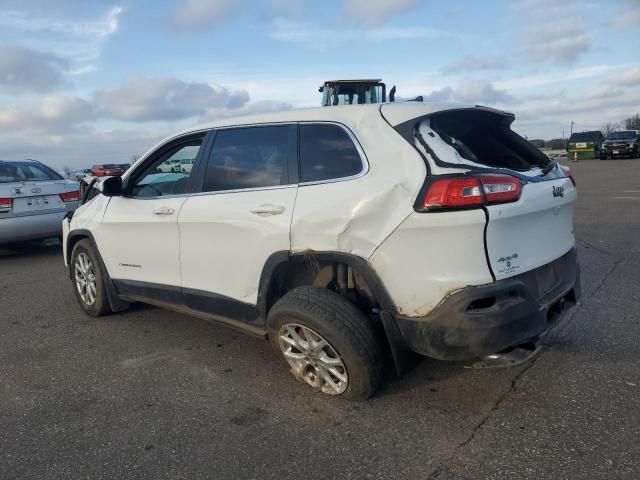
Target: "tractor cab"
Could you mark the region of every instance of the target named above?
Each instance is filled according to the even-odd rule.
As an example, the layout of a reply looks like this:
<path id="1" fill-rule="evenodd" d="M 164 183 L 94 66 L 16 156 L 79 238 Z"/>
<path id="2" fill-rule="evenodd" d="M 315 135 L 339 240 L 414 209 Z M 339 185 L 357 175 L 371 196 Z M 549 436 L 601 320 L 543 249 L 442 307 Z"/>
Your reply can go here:
<path id="1" fill-rule="evenodd" d="M 379 79 L 359 79 L 357 80 L 335 80 L 325 81 L 323 85 L 319 88 L 319 92 L 322 93 L 322 106 L 369 104 L 383 103 L 387 101 L 386 85 Z M 391 90 L 389 96 L 389 101 L 394 102 L 395 86 Z"/>

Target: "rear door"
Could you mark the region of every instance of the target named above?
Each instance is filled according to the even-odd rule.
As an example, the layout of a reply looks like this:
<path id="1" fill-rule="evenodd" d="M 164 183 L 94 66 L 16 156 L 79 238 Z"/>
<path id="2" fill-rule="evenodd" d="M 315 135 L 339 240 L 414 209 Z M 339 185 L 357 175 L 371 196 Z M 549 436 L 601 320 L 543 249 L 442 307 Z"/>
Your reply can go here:
<path id="1" fill-rule="evenodd" d="M 577 198 L 577 193 L 571 179 L 564 176 L 553 180 L 526 183 L 523 187 L 521 196 L 518 202 L 487 206 L 488 222 L 486 233 L 486 244 L 490 263 L 496 279 L 506 278 L 528 271 L 546 264 L 562 256 L 575 246 L 575 241 L 572 221 L 574 204 Z"/>
<path id="2" fill-rule="evenodd" d="M 295 125 L 267 125 L 222 129 L 217 131 L 206 164 L 200 193 L 196 193 L 187 199 L 179 214 L 180 254 L 183 292 L 188 305 L 195 309 L 218 313 L 226 306 L 234 305 L 233 317 L 251 316 L 251 306 L 256 304 L 261 273 L 268 258 L 275 252 L 290 252 L 290 225 L 297 192 L 297 138 Z M 246 304 L 247 308 L 238 308 L 238 302 Z"/>

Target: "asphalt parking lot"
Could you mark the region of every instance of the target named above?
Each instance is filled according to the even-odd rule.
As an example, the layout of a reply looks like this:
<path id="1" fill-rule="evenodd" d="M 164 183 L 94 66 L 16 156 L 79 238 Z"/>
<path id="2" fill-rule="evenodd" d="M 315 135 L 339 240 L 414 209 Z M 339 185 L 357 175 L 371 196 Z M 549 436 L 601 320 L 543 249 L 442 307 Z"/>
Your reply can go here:
<path id="1" fill-rule="evenodd" d="M 361 404 L 320 396 L 293 379 L 268 344 L 229 329 L 151 307 L 139 306 L 125 313 L 99 319 L 85 316 L 75 302 L 57 242 L 28 244 L 0 250 L 0 479 L 134 478 L 272 478 L 569 479 L 640 479 L 640 228 L 640 160 L 592 161 L 571 164 L 580 189 L 575 221 L 582 272 L 583 298 L 545 339 L 543 352 L 530 364 L 507 370 L 467 370 L 460 364 L 425 359 L 403 377 L 391 380 L 373 399 Z"/>

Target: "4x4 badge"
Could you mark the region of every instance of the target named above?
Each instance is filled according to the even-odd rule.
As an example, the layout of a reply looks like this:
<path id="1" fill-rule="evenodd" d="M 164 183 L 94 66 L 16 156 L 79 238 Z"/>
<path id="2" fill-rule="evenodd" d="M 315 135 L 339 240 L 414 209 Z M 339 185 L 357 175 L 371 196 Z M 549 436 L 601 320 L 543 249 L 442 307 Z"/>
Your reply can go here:
<path id="1" fill-rule="evenodd" d="M 553 186 L 553 196 L 556 197 L 564 197 L 564 187 L 560 186 Z"/>

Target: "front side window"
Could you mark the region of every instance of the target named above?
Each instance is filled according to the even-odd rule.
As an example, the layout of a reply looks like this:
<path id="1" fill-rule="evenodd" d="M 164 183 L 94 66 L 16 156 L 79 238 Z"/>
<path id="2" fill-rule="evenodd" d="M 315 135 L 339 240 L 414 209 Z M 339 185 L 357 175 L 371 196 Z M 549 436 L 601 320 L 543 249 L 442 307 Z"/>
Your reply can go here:
<path id="1" fill-rule="evenodd" d="M 288 163 L 290 147 L 290 136 L 291 130 L 289 126 L 266 126 L 264 127 L 255 127 L 224 129 L 217 132 L 212 150 L 207 165 L 202 191 L 207 192 L 268 187 L 288 184 Z"/>
<path id="2" fill-rule="evenodd" d="M 301 182 L 312 182 L 349 177 L 359 174 L 363 169 L 362 159 L 355 145 L 345 130 L 337 125 L 301 125 L 300 130 L 300 154 Z"/>
<path id="3" fill-rule="evenodd" d="M 176 146 L 162 153 L 134 182 L 131 192 L 131 196 L 142 198 L 155 197 L 171 195 L 180 195 L 186 193 L 187 184 L 192 170 L 183 168 L 183 162 L 194 162 L 202 145 L 202 139 L 195 139 Z"/>

